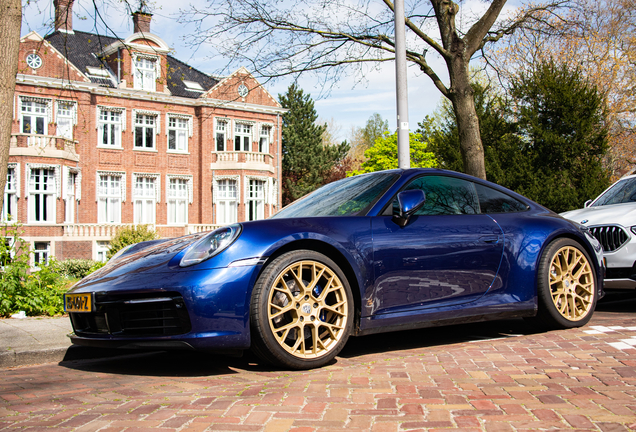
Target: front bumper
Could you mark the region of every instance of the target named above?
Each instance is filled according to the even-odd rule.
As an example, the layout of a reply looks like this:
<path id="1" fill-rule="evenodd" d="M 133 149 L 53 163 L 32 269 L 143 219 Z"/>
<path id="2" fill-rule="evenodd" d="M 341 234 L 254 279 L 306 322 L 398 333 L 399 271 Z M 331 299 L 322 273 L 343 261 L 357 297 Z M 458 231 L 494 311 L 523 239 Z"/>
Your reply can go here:
<path id="1" fill-rule="evenodd" d="M 249 318 L 249 301 L 253 284 L 260 270 L 260 266 L 245 266 L 199 271 L 187 271 L 175 273 L 159 273 L 150 277 L 146 275 L 126 275 L 125 281 L 98 281 L 71 293 L 91 292 L 93 300 L 92 313 L 69 313 L 75 334 L 71 339 L 74 344 L 98 347 L 150 349 L 242 350 L 250 347 Z"/>
<path id="2" fill-rule="evenodd" d="M 604 255 L 606 262 L 606 275 L 604 283 L 604 288 L 609 289 L 636 289 L 636 238 L 632 237 L 630 240 L 618 249 L 612 252 L 605 252 Z"/>
<path id="3" fill-rule="evenodd" d="M 628 290 L 636 289 L 636 262 L 633 262 L 631 267 L 609 267 L 610 261 L 608 257 L 608 267 L 606 271 L 606 276 L 604 286 L 607 289 L 630 289 Z"/>
<path id="4" fill-rule="evenodd" d="M 610 224 L 606 225 L 595 225 L 588 228 L 590 232 L 603 245 L 603 255 L 606 267 L 603 287 L 606 289 L 636 289 L 636 237 L 629 227 L 625 227 L 617 224 Z"/>

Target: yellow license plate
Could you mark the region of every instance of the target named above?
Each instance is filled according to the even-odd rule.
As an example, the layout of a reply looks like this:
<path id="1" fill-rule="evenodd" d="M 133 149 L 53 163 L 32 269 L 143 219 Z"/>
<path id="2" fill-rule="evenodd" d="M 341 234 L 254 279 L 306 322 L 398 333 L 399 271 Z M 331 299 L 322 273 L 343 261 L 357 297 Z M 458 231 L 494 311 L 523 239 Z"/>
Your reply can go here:
<path id="1" fill-rule="evenodd" d="M 65 294 L 64 299 L 64 309 L 66 312 L 81 313 L 85 313 L 92 312 L 92 293 L 85 293 L 83 294 Z"/>

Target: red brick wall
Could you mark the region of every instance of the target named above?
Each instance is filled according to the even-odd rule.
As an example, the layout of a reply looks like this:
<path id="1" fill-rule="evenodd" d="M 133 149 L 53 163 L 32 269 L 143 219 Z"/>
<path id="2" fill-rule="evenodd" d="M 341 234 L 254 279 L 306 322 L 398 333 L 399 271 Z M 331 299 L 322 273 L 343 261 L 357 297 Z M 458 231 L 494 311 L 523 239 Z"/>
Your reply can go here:
<path id="1" fill-rule="evenodd" d="M 27 224 L 28 200 L 26 194 L 28 179 L 25 163 L 39 163 L 82 168 L 81 199 L 77 206 L 76 221 L 83 224 L 97 224 L 96 171 L 126 172 L 126 200 L 122 204 L 122 223 L 133 223 L 133 173 L 145 173 L 160 174 L 160 196 L 156 211 L 156 225 L 167 225 L 166 174 L 178 174 L 191 175 L 193 179 L 193 203 L 189 205 L 189 224 L 215 224 L 213 216 L 212 175 L 211 165 L 215 149 L 214 117 L 218 117 L 274 124 L 274 141 L 270 145 L 274 169 L 279 170 L 280 146 L 280 126 L 276 114 L 230 109 L 226 107 L 198 106 L 195 100 L 188 101 L 177 97 L 172 104 L 156 99 L 167 97 L 159 83 L 157 98 L 133 99 L 125 95 L 118 97 L 98 90 L 82 89 L 70 91 L 43 86 L 35 86 L 18 83 L 16 87 L 15 113 L 12 128 L 13 133 L 19 133 L 19 116 L 18 95 L 27 95 L 53 99 L 76 100 L 78 104 L 77 121 L 73 134 L 80 160 L 78 165 L 72 160 L 43 157 L 11 156 L 10 162 L 20 162 L 20 198 L 18 202 L 18 214 L 21 221 Z M 97 105 L 125 108 L 125 129 L 122 134 L 122 149 L 110 149 L 98 148 Z M 251 90 L 243 102 L 278 108 L 278 103 L 248 74 L 240 71 L 227 79 L 206 97 L 233 100 L 239 83 L 243 83 Z M 155 136 L 156 152 L 134 150 L 134 126 L 133 109 L 159 112 L 160 133 Z M 168 153 L 167 126 L 166 112 L 193 116 L 193 129 L 187 155 Z M 57 54 L 49 49 L 44 54 L 44 66 L 35 72 L 39 76 L 62 77 L 70 73 L 73 80 L 84 80 L 73 68 L 69 68 Z M 122 49 L 120 63 L 115 53 L 110 60 L 111 67 L 121 66 L 128 89 L 133 87 L 130 53 Z M 25 226 L 29 236 L 63 236 L 63 227 Z M 215 175 L 249 175 L 274 177 L 278 182 L 278 173 L 262 172 L 216 170 Z M 49 45 L 45 42 L 22 41 L 20 57 L 22 62 L 29 52 Z M 56 223 L 64 224 L 65 200 L 56 199 Z M 182 235 L 183 227 L 164 229 L 166 235 Z M 55 135 L 56 125 L 52 122 L 48 127 L 48 135 Z M 245 204 L 239 206 L 239 220 L 244 220 Z M 166 70 L 165 55 L 162 59 L 162 75 Z M 241 185 L 241 203 L 245 200 L 242 180 Z M 267 217 L 273 212 L 269 205 L 265 207 Z M 256 151 L 258 143 L 254 140 L 252 147 Z M 20 73 L 32 73 L 23 68 Z"/>
<path id="2" fill-rule="evenodd" d="M 92 241 L 55 241 L 55 258 L 60 261 L 68 259 L 92 259 Z"/>
<path id="3" fill-rule="evenodd" d="M 51 46 L 48 42 L 31 39 L 23 40 L 20 47 L 18 73 L 27 75 L 31 75 L 85 82 L 89 81 L 80 74 L 77 69 L 69 64 L 65 63 L 60 53 Z M 26 62 L 27 54 L 36 53 L 42 58 L 43 62 L 42 68 L 34 69 L 30 68 Z"/>

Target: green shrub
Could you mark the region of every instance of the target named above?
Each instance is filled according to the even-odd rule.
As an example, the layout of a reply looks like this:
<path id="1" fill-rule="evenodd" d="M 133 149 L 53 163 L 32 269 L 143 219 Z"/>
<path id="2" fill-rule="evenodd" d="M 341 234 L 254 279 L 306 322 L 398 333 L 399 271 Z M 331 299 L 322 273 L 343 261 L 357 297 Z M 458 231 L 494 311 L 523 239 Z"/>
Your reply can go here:
<path id="1" fill-rule="evenodd" d="M 107 257 L 109 259 L 119 251 L 127 246 L 140 242 L 158 239 L 159 237 L 155 229 L 148 225 L 138 225 L 134 226 L 123 227 L 119 229 L 113 238 L 110 243 L 110 248 L 107 253 Z"/>
<path id="2" fill-rule="evenodd" d="M 28 316 L 46 315 L 55 316 L 63 313 L 63 295 L 71 282 L 60 274 L 59 263 L 51 259 L 48 265 L 41 265 L 38 271 L 31 270 L 29 265 L 31 252 L 27 250 L 25 242 L 20 239 L 20 226 L 4 226 L 3 233 L 6 238 L 12 238 L 11 242 L 0 242 L 0 259 L 3 266 L 0 275 L 0 316 L 7 317 L 19 311 L 25 311 Z"/>
<path id="3" fill-rule="evenodd" d="M 65 277 L 73 279 L 82 279 L 91 273 L 104 265 L 103 263 L 87 259 L 67 259 L 58 263 L 59 272 Z"/>
<path id="4" fill-rule="evenodd" d="M 89 274 L 90 274 L 101 268 L 106 265 L 106 262 L 94 261 L 92 262 L 95 264 L 93 264 L 88 273 Z"/>

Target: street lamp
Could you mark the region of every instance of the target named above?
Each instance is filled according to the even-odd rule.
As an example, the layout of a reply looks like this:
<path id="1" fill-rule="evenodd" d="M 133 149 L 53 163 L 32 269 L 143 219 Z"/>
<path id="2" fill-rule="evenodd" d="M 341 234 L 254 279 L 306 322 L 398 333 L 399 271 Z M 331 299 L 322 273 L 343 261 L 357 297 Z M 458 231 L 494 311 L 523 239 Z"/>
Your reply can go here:
<path id="1" fill-rule="evenodd" d="M 405 169 L 410 168 L 409 132 L 408 107 L 408 98 L 405 35 L 405 23 L 404 0 L 395 0 L 395 46 L 396 68 L 396 82 L 398 141 L 398 168 Z"/>

